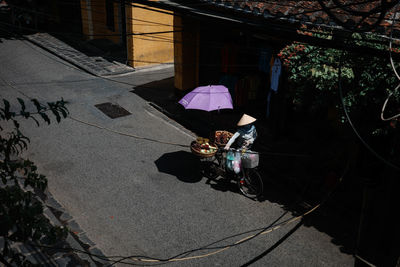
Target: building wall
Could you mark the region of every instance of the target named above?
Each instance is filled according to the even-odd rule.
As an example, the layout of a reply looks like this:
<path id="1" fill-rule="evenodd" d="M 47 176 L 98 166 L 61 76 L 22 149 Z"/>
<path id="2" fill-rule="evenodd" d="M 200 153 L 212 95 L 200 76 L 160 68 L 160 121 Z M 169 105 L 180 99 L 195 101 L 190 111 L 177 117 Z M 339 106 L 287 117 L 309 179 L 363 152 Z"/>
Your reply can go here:
<path id="1" fill-rule="evenodd" d="M 116 43 L 120 43 L 121 39 L 119 26 L 120 22 L 120 8 L 118 3 L 113 3 L 114 7 L 114 31 L 110 30 L 107 26 L 106 4 L 106 0 L 81 0 L 82 29 L 84 35 L 85 35 L 90 39 L 108 39 Z"/>
<path id="2" fill-rule="evenodd" d="M 175 16 L 174 20 L 175 30 L 174 34 L 175 46 L 175 76 L 174 83 L 176 88 L 182 90 L 187 90 L 195 88 L 199 82 L 199 40 L 200 36 L 199 29 L 199 25 L 195 22 L 189 19 L 178 16 Z"/>
<path id="3" fill-rule="evenodd" d="M 174 53 L 173 16 L 172 12 L 145 6 L 145 5 L 136 4 L 133 6 L 127 7 L 126 11 L 127 27 L 127 50 L 129 65 L 134 67 L 138 67 L 161 64 L 173 64 L 174 60 Z"/>
<path id="4" fill-rule="evenodd" d="M 126 30 L 127 33 L 126 38 L 127 56 L 128 64 L 133 67 L 139 67 L 163 64 L 173 64 L 174 60 L 174 16 L 172 12 L 135 3 L 135 4 L 125 4 Z M 120 29 L 120 8 L 118 3 L 114 3 L 114 17 L 115 31 L 111 31 L 107 26 L 106 5 L 106 0 L 81 0 L 82 26 L 82 30 L 84 35 L 88 36 L 88 39 L 98 39 L 102 38 L 111 40 L 116 43 L 122 43 Z"/>
<path id="5" fill-rule="evenodd" d="M 91 0 L 81 0 L 80 3 L 81 7 L 82 27 L 82 33 L 86 36 L 93 34 L 93 32 L 91 20 L 92 15 L 91 12 L 91 3 L 90 5 Z"/>

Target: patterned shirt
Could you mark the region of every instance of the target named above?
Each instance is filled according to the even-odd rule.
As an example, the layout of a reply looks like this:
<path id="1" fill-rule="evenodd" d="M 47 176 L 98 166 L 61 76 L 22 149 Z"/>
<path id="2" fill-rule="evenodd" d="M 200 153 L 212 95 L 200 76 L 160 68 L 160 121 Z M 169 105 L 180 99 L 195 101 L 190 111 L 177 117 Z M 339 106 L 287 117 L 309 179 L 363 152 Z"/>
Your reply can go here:
<path id="1" fill-rule="evenodd" d="M 237 131 L 231 138 L 227 144 L 230 147 L 236 140 L 237 138 L 237 147 L 245 149 L 250 149 L 254 142 L 257 137 L 257 133 L 256 129 L 254 125 L 252 125 L 249 130 L 244 128 L 246 127 L 242 127 L 237 130 Z"/>

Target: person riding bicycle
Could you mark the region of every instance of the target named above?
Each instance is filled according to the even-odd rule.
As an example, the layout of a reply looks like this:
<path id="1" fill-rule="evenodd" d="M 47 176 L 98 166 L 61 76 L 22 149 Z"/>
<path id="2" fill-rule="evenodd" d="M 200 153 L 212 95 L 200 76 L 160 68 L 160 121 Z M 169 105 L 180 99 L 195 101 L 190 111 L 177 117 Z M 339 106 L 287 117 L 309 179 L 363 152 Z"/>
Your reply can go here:
<path id="1" fill-rule="evenodd" d="M 246 114 L 244 114 L 241 118 L 237 124 L 238 128 L 234 135 L 233 135 L 223 149 L 228 150 L 234 142 L 237 141 L 236 143 L 238 148 L 245 149 L 247 150 L 250 149 L 254 142 L 257 137 L 257 132 L 254 123 L 256 119 Z"/>

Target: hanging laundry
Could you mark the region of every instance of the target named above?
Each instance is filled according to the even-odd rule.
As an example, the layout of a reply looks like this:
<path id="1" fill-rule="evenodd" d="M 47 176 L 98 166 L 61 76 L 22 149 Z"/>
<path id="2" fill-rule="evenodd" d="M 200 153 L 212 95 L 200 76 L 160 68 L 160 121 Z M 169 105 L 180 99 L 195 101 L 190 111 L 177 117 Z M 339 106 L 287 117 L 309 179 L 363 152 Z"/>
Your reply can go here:
<path id="1" fill-rule="evenodd" d="M 271 70 L 271 81 L 270 90 L 267 99 L 267 109 L 266 116 L 269 117 L 270 115 L 270 105 L 272 92 L 277 93 L 279 85 L 279 80 L 281 73 L 281 62 L 279 58 L 275 58 L 273 62 L 274 62 L 272 67 Z"/>
<path id="2" fill-rule="evenodd" d="M 275 92 L 279 91 L 278 90 L 279 83 L 279 79 L 281 74 L 281 62 L 279 58 L 276 58 L 274 61 L 274 65 L 272 66 L 271 73 L 271 89 Z"/>

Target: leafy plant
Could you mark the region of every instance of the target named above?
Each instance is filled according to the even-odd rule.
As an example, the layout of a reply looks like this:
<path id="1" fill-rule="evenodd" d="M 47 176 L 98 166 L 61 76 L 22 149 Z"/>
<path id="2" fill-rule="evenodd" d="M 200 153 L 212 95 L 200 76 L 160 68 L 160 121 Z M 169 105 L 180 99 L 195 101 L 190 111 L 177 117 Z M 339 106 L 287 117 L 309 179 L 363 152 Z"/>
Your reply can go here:
<path id="1" fill-rule="evenodd" d="M 288 71 L 290 81 L 294 88 L 290 92 L 290 96 L 297 108 L 310 113 L 323 110 L 329 107 L 338 108 L 340 114 L 339 83 L 344 93 L 344 102 L 347 109 L 353 117 L 363 123 L 371 134 L 377 134 L 384 133 L 394 127 L 394 123 L 385 123 L 380 120 L 380 112 L 383 104 L 389 92 L 393 92 L 393 99 L 399 103 L 400 93 L 394 91 L 399 82 L 394 73 L 389 58 L 389 43 L 374 34 L 367 35 L 353 34 L 347 41 L 349 45 L 355 45 L 372 47 L 378 51 L 386 51 L 388 56 L 384 58 L 376 56 L 323 47 L 314 46 L 297 42 L 288 45 L 281 50 L 279 55 Z M 343 123 L 346 119 L 343 114 L 336 119 Z M 399 111 L 392 106 L 392 110 L 387 111 L 392 114 Z M 310 36 L 317 34 L 308 32 Z M 395 47 L 392 53 L 397 53 Z M 399 63 L 394 65 L 399 68 Z M 339 80 L 339 69 L 341 75 Z"/>
<path id="2" fill-rule="evenodd" d="M 28 111 L 25 101 L 18 98 L 18 111 L 13 110 L 12 106 L 8 100 L 3 99 L 0 109 L 0 225 L 0 240 L 3 240 L 3 248 L 0 253 L 0 262 L 7 266 L 15 265 L 20 266 L 27 266 L 31 264 L 23 255 L 14 250 L 12 244 L 16 242 L 39 242 L 46 239 L 48 243 L 53 243 L 61 239 L 66 237 L 67 229 L 60 227 L 52 226 L 47 218 L 43 214 L 43 205 L 35 196 L 36 190 L 43 191 L 47 188 L 47 180 L 45 176 L 38 173 L 35 164 L 31 161 L 19 158 L 20 153 L 27 149 L 30 140 L 20 130 L 20 121 L 31 119 L 40 127 L 40 121 L 51 123 L 48 113 L 52 114 L 58 122 L 67 117 L 69 111 L 65 108 L 66 103 L 62 98 L 60 101 L 43 104 L 35 99 L 30 100 L 31 108 L 35 111 Z"/>

